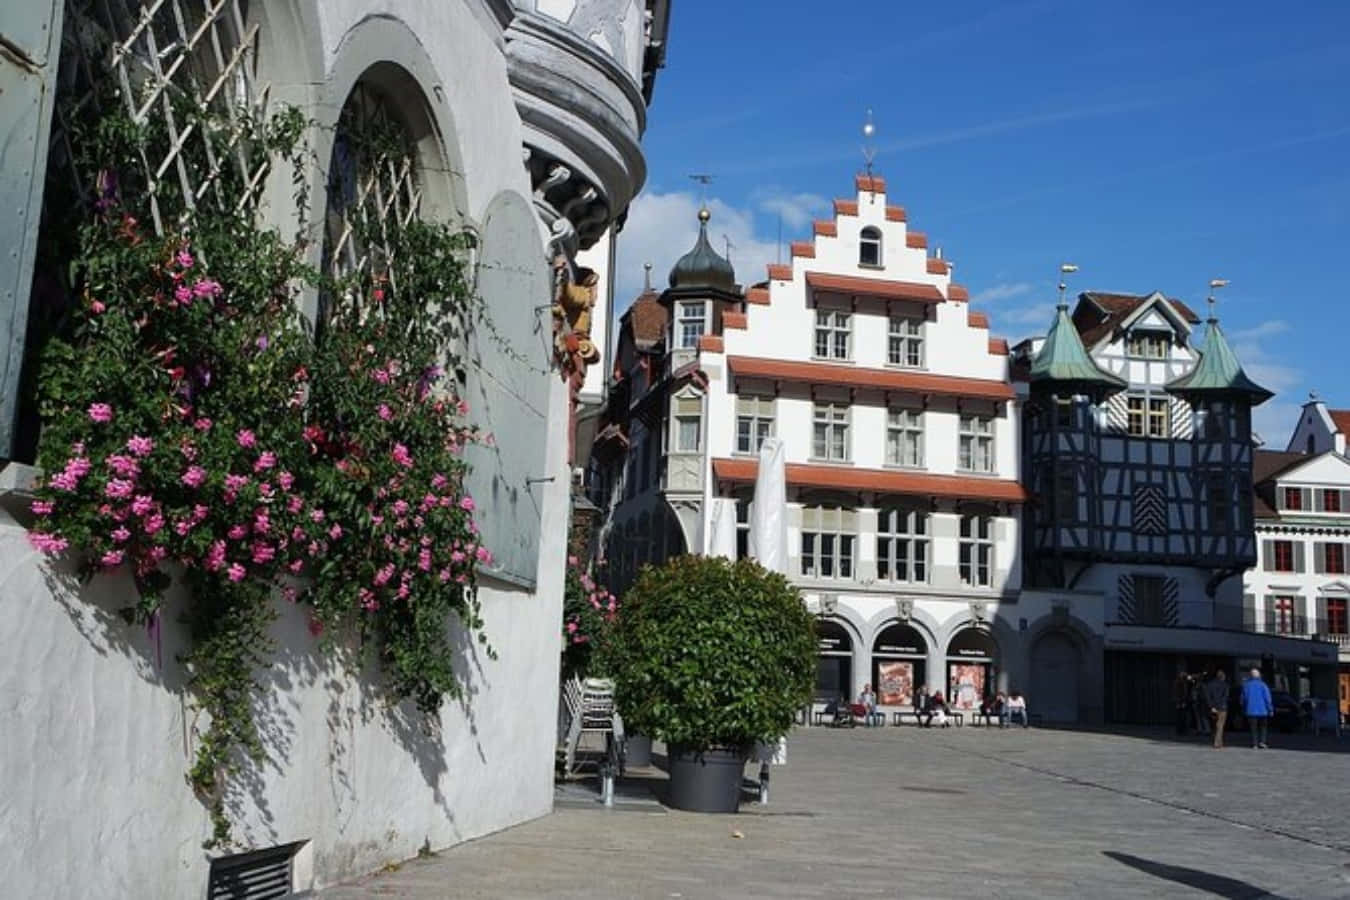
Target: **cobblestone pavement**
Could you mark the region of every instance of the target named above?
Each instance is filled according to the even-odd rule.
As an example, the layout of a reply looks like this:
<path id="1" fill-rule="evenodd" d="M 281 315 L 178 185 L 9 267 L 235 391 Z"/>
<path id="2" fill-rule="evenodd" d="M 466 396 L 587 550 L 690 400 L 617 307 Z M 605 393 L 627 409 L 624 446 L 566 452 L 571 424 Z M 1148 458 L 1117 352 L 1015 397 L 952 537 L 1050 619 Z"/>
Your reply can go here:
<path id="1" fill-rule="evenodd" d="M 325 900 L 368 898 L 793 898 L 818 897 L 993 898 L 1088 897 L 1350 898 L 1350 738 L 1273 736 L 1273 749 L 1253 752 L 1240 736 L 1222 752 L 1155 731 L 1120 734 L 1029 729 L 923 729 L 909 726 L 851 730 L 801 729 L 789 738 L 788 765 L 773 769 L 770 805 L 745 804 L 737 816 L 705 816 L 666 810 L 647 798 L 647 787 L 660 791 L 662 773 L 634 771 L 617 806 L 607 810 L 578 794 L 564 795 L 553 815 L 319 895 Z"/>

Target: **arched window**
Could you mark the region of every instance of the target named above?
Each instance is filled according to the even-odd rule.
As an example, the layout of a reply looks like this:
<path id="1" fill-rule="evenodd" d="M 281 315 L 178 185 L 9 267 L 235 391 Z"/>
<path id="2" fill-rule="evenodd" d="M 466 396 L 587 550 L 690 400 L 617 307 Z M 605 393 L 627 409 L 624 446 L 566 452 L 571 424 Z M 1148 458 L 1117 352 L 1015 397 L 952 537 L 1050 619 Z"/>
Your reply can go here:
<path id="1" fill-rule="evenodd" d="M 880 230 L 871 226 L 863 228 L 860 234 L 859 264 L 865 266 L 880 267 L 882 263 L 882 236 Z"/>

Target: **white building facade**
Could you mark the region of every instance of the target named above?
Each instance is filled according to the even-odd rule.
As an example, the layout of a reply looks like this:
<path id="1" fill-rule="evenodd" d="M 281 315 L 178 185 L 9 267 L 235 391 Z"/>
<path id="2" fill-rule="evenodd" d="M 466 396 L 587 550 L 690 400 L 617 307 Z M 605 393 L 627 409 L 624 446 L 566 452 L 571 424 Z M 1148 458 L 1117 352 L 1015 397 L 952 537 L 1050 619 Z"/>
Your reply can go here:
<path id="1" fill-rule="evenodd" d="M 186 637 L 171 596 L 158 644 L 111 613 L 134 602 L 132 578 L 106 574 L 83 586 L 37 553 L 26 540 L 33 434 L 20 393 L 24 330 L 46 171 L 61 164 L 62 118 L 51 110 L 77 101 L 84 61 L 118 59 L 138 87 L 255 108 L 282 102 L 297 105 L 311 122 L 304 139 L 312 154 L 309 218 L 296 219 L 290 167 L 278 166 L 264 184 L 259 225 L 309 235 L 315 266 L 337 251 L 331 227 L 348 213 L 322 186 L 340 166 L 345 112 L 357 104 L 402 129 L 411 156 L 389 161 L 398 181 L 387 184 L 414 214 L 459 226 L 476 237 L 475 285 L 505 346 L 472 337 L 464 391 L 478 424 L 498 439 L 471 460 L 484 540 L 499 561 L 481 574 L 482 617 L 497 654 L 462 659 L 468 702 L 446 702 L 433 729 L 384 706 L 376 675 L 323 664 L 301 608 L 279 600 L 262 705 L 268 762 L 248 774 L 235 814 L 235 836 L 244 848 L 277 851 L 289 889 L 311 890 L 548 813 L 552 807 L 560 626 L 571 478 L 565 453 L 576 390 L 549 373 L 552 349 L 542 342 L 559 272 L 588 265 L 607 282 L 611 241 L 646 173 L 639 144 L 670 16 L 666 0 L 446 0 L 442 2 L 334 0 L 222 0 L 138 5 L 44 0 L 0 12 L 7 53 L 0 66 L 14 103 L 0 107 L 0 156 L 6 176 L 22 172 L 25 201 L 5 224 L 19 263 L 0 295 L 7 331 L 0 345 L 0 578 L 11 615 L 0 682 L 9 710 L 0 738 L 0 879 L 8 896 L 205 897 L 219 853 L 201 849 L 211 830 L 207 811 L 184 782 L 195 753 L 195 717 L 175 653 Z M 303 298 L 312 316 L 319 299 Z"/>

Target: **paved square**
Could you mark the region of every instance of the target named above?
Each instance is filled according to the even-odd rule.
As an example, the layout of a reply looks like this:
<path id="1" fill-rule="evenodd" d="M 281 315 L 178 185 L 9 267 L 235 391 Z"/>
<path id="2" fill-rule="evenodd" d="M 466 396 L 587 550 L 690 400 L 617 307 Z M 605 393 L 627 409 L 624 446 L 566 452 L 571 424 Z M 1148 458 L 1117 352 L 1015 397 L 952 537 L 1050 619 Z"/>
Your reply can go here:
<path id="1" fill-rule="evenodd" d="M 660 772 L 636 773 L 610 811 L 566 793 L 553 815 L 322 894 L 324 900 L 366 898 L 711 898 L 902 897 L 929 898 L 1136 897 L 1315 898 L 1350 897 L 1350 737 L 1276 736 L 1273 750 L 1251 751 L 1240 734 L 1223 752 L 1153 730 L 1127 734 L 980 728 L 925 730 L 909 726 L 853 730 L 801 729 L 789 738 L 788 766 L 774 768 L 770 805 L 745 804 L 737 816 L 706 816 L 669 811 L 643 799 L 643 787 L 660 784 Z"/>

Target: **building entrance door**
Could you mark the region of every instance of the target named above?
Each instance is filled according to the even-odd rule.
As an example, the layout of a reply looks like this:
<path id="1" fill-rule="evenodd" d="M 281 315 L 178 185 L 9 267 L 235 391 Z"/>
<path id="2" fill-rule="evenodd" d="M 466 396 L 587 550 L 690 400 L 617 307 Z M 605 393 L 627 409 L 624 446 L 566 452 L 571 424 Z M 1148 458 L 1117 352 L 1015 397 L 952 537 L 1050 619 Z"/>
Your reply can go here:
<path id="1" fill-rule="evenodd" d="M 1078 722 L 1079 651 L 1069 637 L 1059 632 L 1051 632 L 1042 636 L 1034 645 L 1031 656 L 1031 681 L 1027 705 L 1048 723 L 1072 724 Z"/>

